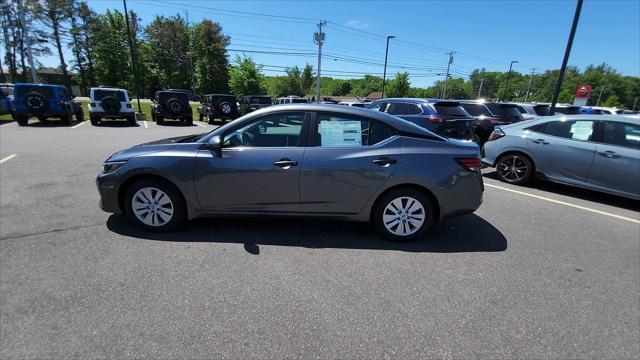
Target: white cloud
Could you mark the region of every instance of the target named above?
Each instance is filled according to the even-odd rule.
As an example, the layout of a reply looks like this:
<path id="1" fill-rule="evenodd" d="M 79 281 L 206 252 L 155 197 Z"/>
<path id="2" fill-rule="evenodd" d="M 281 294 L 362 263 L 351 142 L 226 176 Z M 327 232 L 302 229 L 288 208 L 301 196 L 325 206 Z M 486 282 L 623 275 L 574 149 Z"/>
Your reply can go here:
<path id="1" fill-rule="evenodd" d="M 357 19 L 351 19 L 345 23 L 345 26 L 348 27 L 358 30 L 365 30 L 370 28 L 370 26 L 362 21 Z"/>

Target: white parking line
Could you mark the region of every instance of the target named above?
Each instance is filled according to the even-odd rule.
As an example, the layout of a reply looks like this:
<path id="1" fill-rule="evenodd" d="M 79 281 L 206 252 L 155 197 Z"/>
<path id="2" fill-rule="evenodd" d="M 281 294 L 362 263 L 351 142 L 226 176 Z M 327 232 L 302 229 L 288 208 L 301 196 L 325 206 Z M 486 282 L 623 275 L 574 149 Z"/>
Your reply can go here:
<path id="1" fill-rule="evenodd" d="M 76 128 L 85 124 L 87 121 L 83 121 L 78 124 L 71 127 L 72 129 L 75 128 Z"/>
<path id="2" fill-rule="evenodd" d="M 0 164 L 1 164 L 17 156 L 17 154 L 12 154 L 0 160 Z"/>
<path id="3" fill-rule="evenodd" d="M 207 127 L 198 121 L 195 121 L 193 122 L 199 126 L 204 127 L 206 128 Z"/>
<path id="4" fill-rule="evenodd" d="M 148 128 L 148 126 L 147 121 L 143 121 L 144 127 L 147 128 Z"/>
<path id="5" fill-rule="evenodd" d="M 627 221 L 638 224 L 640 224 L 640 220 L 622 216 L 598 210 L 565 202 L 532 194 L 499 186 L 494 185 L 485 183 L 484 185 L 490 187 L 514 193 L 535 198 L 562 205 L 575 208 L 582 210 L 591 212 Z"/>

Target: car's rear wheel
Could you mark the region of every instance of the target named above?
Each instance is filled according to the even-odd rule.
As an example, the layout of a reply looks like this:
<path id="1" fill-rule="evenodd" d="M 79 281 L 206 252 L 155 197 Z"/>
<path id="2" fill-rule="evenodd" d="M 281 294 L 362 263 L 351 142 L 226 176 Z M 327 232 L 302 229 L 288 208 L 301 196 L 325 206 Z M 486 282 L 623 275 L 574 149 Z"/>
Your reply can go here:
<path id="1" fill-rule="evenodd" d="M 185 118 L 184 121 L 185 125 L 190 126 L 194 125 L 193 124 L 193 117 L 187 117 L 189 118 Z"/>
<path id="2" fill-rule="evenodd" d="M 132 126 L 136 124 L 136 121 L 135 116 L 136 115 L 127 117 L 127 123 Z"/>
<path id="3" fill-rule="evenodd" d="M 37 117 L 38 121 L 42 122 L 46 121 L 47 118 L 44 116 L 39 116 Z"/>
<path id="4" fill-rule="evenodd" d="M 98 126 L 100 122 L 100 118 L 96 116 L 90 115 L 90 121 L 93 127 L 94 126 Z"/>
<path id="5" fill-rule="evenodd" d="M 431 226 L 434 220 L 433 210 L 433 206 L 429 198 L 420 191 L 410 188 L 394 190 L 382 196 L 377 202 L 373 210 L 372 219 L 373 224 L 377 231 L 386 238 L 393 241 L 411 241 L 416 239 L 423 235 Z"/>
<path id="6" fill-rule="evenodd" d="M 180 193 L 172 186 L 163 181 L 155 179 L 144 179 L 134 183 L 126 190 L 125 203 L 127 216 L 131 222 L 147 230 L 157 232 L 162 232 L 174 230 L 185 223 L 187 218 L 186 213 L 186 207 L 183 199 Z"/>
<path id="7" fill-rule="evenodd" d="M 79 109 L 75 114 L 76 120 L 77 122 L 81 122 L 84 121 L 84 115 L 83 110 Z"/>
<path id="8" fill-rule="evenodd" d="M 157 125 L 163 125 L 164 123 L 164 117 L 161 116 L 157 116 L 156 114 L 155 121 Z"/>
<path id="9" fill-rule="evenodd" d="M 68 110 L 65 114 L 61 116 L 62 123 L 66 125 L 71 125 L 72 123 L 72 114 L 70 110 Z"/>
<path id="10" fill-rule="evenodd" d="M 512 154 L 507 154 L 501 157 L 496 164 L 497 173 L 498 177 L 501 181 L 513 184 L 520 185 L 528 183 L 533 176 L 534 170 L 532 162 L 524 155 L 516 153 L 510 153 Z"/>

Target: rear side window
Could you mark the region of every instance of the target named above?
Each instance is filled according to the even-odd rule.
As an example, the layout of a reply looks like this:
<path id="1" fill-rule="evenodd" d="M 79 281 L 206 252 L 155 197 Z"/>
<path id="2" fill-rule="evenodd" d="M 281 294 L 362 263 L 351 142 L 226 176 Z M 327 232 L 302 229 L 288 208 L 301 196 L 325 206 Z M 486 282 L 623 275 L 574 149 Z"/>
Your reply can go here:
<path id="1" fill-rule="evenodd" d="M 422 110 L 419 105 L 415 104 L 401 103 L 391 103 L 387 109 L 387 113 L 394 115 L 416 115 L 422 113 Z"/>
<path id="2" fill-rule="evenodd" d="M 470 115 L 475 116 L 491 116 L 491 114 L 485 106 L 480 104 L 463 104 L 461 105 Z"/>
<path id="3" fill-rule="evenodd" d="M 253 97 L 255 98 L 251 98 L 251 104 L 271 104 L 271 99 L 267 97 Z"/>
<path id="4" fill-rule="evenodd" d="M 640 149 L 640 126 L 636 125 L 618 122 L 608 121 L 604 122 L 603 137 L 603 143 L 616 146 L 623 146 L 636 149 Z"/>
<path id="5" fill-rule="evenodd" d="M 378 111 L 384 111 L 386 107 L 387 103 L 381 102 L 377 102 L 370 105 L 366 107 L 371 110 Z"/>
<path id="6" fill-rule="evenodd" d="M 520 116 L 521 114 L 517 107 L 512 105 L 502 104 L 491 103 L 486 105 L 491 111 L 494 114 L 500 116 Z"/>
<path id="7" fill-rule="evenodd" d="M 104 98 L 110 96 L 110 97 L 114 97 L 120 101 L 122 102 L 126 101 L 124 92 L 121 91 L 111 90 L 96 89 L 95 91 L 94 89 L 94 100 L 100 101 Z"/>
<path id="8" fill-rule="evenodd" d="M 550 107 L 547 105 L 537 105 L 533 107 L 534 109 L 534 110 L 538 116 L 546 116 L 550 115 Z"/>
<path id="9" fill-rule="evenodd" d="M 549 135 L 579 141 L 590 141 L 593 133 L 593 127 L 594 121 L 588 120 L 574 120 L 570 121 L 554 121 L 539 125 L 529 130 L 540 132 Z"/>
<path id="10" fill-rule="evenodd" d="M 54 96 L 54 92 L 52 87 L 42 86 L 19 86 L 15 88 L 15 95 L 18 96 L 23 96 L 29 93 L 34 92 L 41 94 L 46 97 L 49 98 L 53 98 Z"/>
<path id="11" fill-rule="evenodd" d="M 440 115 L 451 117 L 470 118 L 470 113 L 466 112 L 464 108 L 458 104 L 454 105 L 449 104 L 435 103 L 434 107 L 437 113 Z"/>
<path id="12" fill-rule="evenodd" d="M 516 109 L 522 114 L 526 114 L 527 112 L 524 108 L 520 106 L 516 106 Z"/>
<path id="13" fill-rule="evenodd" d="M 381 122 L 364 118 L 330 114 L 324 114 L 318 113 L 318 126 L 316 140 L 315 144 L 324 147 L 354 147 L 374 145 L 398 133 L 395 129 Z"/>

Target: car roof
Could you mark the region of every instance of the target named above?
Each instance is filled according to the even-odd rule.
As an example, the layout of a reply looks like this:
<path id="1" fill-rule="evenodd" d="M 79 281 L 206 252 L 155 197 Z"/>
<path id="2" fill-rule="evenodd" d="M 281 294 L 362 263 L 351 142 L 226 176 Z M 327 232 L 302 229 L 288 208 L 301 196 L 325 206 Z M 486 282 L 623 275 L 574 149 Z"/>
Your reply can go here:
<path id="1" fill-rule="evenodd" d="M 229 94 L 206 94 L 203 96 L 208 96 L 213 97 L 211 96 L 227 97 L 234 97 L 235 99 L 235 95 Z"/>
<path id="2" fill-rule="evenodd" d="M 89 90 L 102 90 L 119 91 L 127 91 L 126 89 L 111 87 L 105 87 L 99 86 L 101 87 L 93 87 Z"/>
<path id="3" fill-rule="evenodd" d="M 63 88 L 65 87 L 61 85 L 51 84 L 45 84 L 27 83 L 17 83 L 13 86 L 15 87 L 26 86 L 34 87 L 32 86 L 44 87 Z"/>
<path id="4" fill-rule="evenodd" d="M 546 122 L 550 120 L 580 120 L 609 121 L 613 121 L 624 122 L 634 124 L 640 124 L 640 115 L 613 115 L 591 114 L 576 114 L 574 115 L 557 115 L 544 117 L 535 121 Z"/>
<path id="5" fill-rule="evenodd" d="M 375 119 L 387 124 L 401 131 L 424 136 L 428 136 L 437 138 L 441 137 L 415 124 L 395 116 L 383 112 L 356 107 L 346 106 L 335 104 L 298 103 L 297 103 L 292 104 L 281 104 L 268 107 L 252 112 L 252 116 L 264 115 L 283 111 L 315 111 L 330 112 L 344 115 L 361 116 Z"/>

